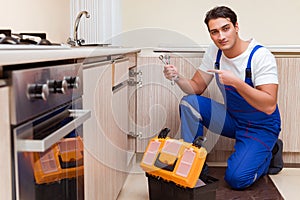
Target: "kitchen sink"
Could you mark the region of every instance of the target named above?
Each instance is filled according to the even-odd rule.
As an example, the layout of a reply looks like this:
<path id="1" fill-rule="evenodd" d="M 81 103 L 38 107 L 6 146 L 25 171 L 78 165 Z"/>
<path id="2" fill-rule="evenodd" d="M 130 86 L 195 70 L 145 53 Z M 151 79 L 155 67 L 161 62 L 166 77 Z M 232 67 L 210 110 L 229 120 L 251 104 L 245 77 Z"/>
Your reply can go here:
<path id="1" fill-rule="evenodd" d="M 92 47 L 107 48 L 122 48 L 122 46 L 117 46 L 109 44 L 91 43 L 93 44 L 84 44 L 77 46 L 73 46 L 73 48 L 77 48 L 88 47 Z"/>
<path id="2" fill-rule="evenodd" d="M 93 46 L 106 47 L 110 46 L 112 44 L 103 43 L 99 44 L 101 43 L 93 43 L 91 44 L 82 44 L 78 47 L 89 47 Z"/>

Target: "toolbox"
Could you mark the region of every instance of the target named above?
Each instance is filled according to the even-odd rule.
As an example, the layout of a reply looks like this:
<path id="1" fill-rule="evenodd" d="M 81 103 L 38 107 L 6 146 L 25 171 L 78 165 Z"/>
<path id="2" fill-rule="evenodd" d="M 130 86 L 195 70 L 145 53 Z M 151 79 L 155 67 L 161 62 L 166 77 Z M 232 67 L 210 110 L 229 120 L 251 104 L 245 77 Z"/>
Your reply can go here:
<path id="1" fill-rule="evenodd" d="M 202 147 L 202 143 L 203 139 L 199 137 L 194 140 L 193 144 L 185 142 L 182 140 L 172 139 L 166 136 L 171 129 L 165 128 L 160 132 L 158 136 L 150 140 L 143 157 L 140 165 L 143 170 L 149 174 L 155 176 L 160 177 L 167 181 L 171 181 L 175 183 L 184 187 L 192 188 L 195 186 L 199 176 L 202 170 L 207 154 L 206 149 Z"/>
<path id="2" fill-rule="evenodd" d="M 206 184 L 204 185 L 197 185 L 193 188 L 189 188 L 180 186 L 171 181 L 167 181 L 162 179 L 163 178 L 153 176 L 147 173 L 146 174 L 148 181 L 149 199 L 152 200 L 170 199 L 175 200 L 215 200 L 216 198 L 216 191 L 218 187 L 218 179 L 214 178 L 215 177 L 208 176 L 204 183 Z"/>
<path id="3" fill-rule="evenodd" d="M 174 200 L 214 200 L 216 197 L 216 190 L 218 186 L 218 179 L 210 176 L 205 173 L 199 178 L 206 159 L 207 151 L 203 146 L 204 138 L 198 137 L 191 143 L 184 142 L 183 140 L 172 139 L 166 136 L 171 129 L 165 128 L 158 135 L 158 136 L 150 140 L 142 159 L 140 166 L 146 173 L 148 180 L 149 196 L 151 200 L 171 199 Z"/>

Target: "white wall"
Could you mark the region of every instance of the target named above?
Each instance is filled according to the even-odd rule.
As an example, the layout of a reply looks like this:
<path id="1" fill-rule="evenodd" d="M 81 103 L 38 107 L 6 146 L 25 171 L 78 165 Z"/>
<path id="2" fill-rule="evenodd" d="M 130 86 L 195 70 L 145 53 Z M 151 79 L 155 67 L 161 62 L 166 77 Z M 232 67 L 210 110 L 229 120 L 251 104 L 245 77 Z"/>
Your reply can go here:
<path id="1" fill-rule="evenodd" d="M 241 36 L 245 39 L 252 37 L 266 45 L 300 45 L 300 27 L 299 23 L 300 15 L 300 1 L 298 0 L 235 0 L 128 0 L 121 0 L 121 11 L 115 10 L 116 15 L 122 14 L 122 31 L 114 37 L 116 41 L 120 40 L 125 46 L 156 46 L 160 45 L 187 46 L 209 44 L 210 40 L 203 20 L 206 12 L 213 7 L 217 5 L 227 5 L 233 8 L 238 15 Z M 70 14 L 70 0 L 0 0 L 1 5 L 0 20 L 0 29 L 12 29 L 14 33 L 23 32 L 46 32 L 50 40 L 54 42 L 65 42 L 70 35 L 70 26 L 72 30 Z M 103 14 L 103 10 L 95 12 L 100 15 Z"/>
<path id="2" fill-rule="evenodd" d="M 70 30 L 73 30 L 74 22 L 77 16 L 80 11 L 85 10 L 90 14 L 90 18 L 86 19 L 85 17 L 82 17 L 80 22 L 78 34 L 79 38 L 84 38 L 87 44 L 96 43 L 113 43 L 112 39 L 113 39 L 112 35 L 121 32 L 120 26 L 121 28 L 120 9 L 120 0 L 71 0 L 71 25 Z M 70 36 L 74 37 L 72 32 Z"/>
<path id="3" fill-rule="evenodd" d="M 204 20 L 205 14 L 208 10 L 218 5 L 226 5 L 231 7 L 237 14 L 240 27 L 240 34 L 242 38 L 247 39 L 253 37 L 260 42 L 266 45 L 300 45 L 300 1 L 298 0 L 240 0 L 147 0 L 122 0 L 122 35 L 136 35 L 133 37 L 129 37 L 128 45 L 142 44 L 147 46 L 168 45 L 179 45 L 185 44 L 189 45 L 198 44 L 209 44 L 210 40 Z M 152 34 L 148 32 L 144 31 L 146 28 L 154 30 Z M 146 39 L 148 41 L 152 40 L 152 43 L 145 43 Z M 168 33 L 171 37 L 167 37 Z"/>
<path id="4" fill-rule="evenodd" d="M 13 33 L 28 32 L 46 32 L 48 39 L 53 42 L 65 42 L 69 36 L 70 24 L 70 4 L 69 0 L 0 0 L 1 9 L 0 16 L 0 29 L 11 29 Z"/>

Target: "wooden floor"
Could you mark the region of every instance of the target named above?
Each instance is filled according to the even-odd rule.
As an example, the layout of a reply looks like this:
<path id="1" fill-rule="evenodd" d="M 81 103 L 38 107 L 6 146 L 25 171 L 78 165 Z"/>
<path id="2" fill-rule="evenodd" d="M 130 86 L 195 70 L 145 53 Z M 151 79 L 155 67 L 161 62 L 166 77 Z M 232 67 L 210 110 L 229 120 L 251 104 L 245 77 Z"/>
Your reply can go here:
<path id="1" fill-rule="evenodd" d="M 223 179 L 225 171 L 225 167 L 209 167 L 209 174 L 214 177 L 219 179 L 219 183 L 218 188 L 216 192 L 216 200 L 251 200 L 255 199 L 262 200 L 260 199 L 277 200 L 298 200 L 300 196 L 300 192 L 299 188 L 300 182 L 300 168 L 285 168 L 277 175 L 267 176 L 269 175 L 263 177 L 250 187 L 245 190 L 241 191 L 231 190 Z M 124 186 L 117 200 L 149 200 L 148 185 L 147 178 L 142 170 L 141 170 L 138 165 L 133 168 L 132 173 L 128 177 Z"/>
<path id="2" fill-rule="evenodd" d="M 210 167 L 209 169 L 209 173 L 210 175 L 219 179 L 219 185 L 216 194 L 216 200 L 229 200 L 234 199 L 251 200 L 255 199 L 262 200 L 260 199 L 278 200 L 282 200 L 284 199 L 275 186 L 269 176 L 265 176 L 261 178 L 251 186 L 248 188 L 242 191 L 232 190 L 224 180 L 225 169 L 227 169 L 224 167 Z"/>

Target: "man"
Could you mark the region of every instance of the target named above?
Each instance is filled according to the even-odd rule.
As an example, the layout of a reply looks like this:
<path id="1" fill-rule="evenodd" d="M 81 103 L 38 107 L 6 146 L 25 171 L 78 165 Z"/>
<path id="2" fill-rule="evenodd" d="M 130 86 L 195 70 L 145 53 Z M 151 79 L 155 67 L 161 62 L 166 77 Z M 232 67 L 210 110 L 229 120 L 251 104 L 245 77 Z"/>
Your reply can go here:
<path id="1" fill-rule="evenodd" d="M 205 20 L 213 44 L 209 46 L 203 58 L 203 62 L 190 80 L 178 74 L 177 68 L 172 65 L 166 65 L 164 69 L 164 74 L 167 79 L 174 80 L 181 89 L 189 95 L 185 96 L 180 103 L 181 129 L 182 138 L 188 142 L 192 142 L 196 136 L 203 136 L 203 126 L 218 134 L 235 139 L 235 151 L 229 158 L 227 162 L 227 167 L 225 175 L 225 180 L 233 189 L 242 189 L 246 188 L 255 182 L 260 177 L 268 173 L 276 174 L 283 168 L 282 155 L 282 141 L 278 139 L 281 123 L 279 111 L 277 105 L 277 98 L 278 82 L 276 60 L 270 51 L 260 45 L 253 39 L 247 41 L 243 40 L 239 37 L 239 27 L 236 14 L 230 8 L 223 6 L 213 8 L 213 9 L 207 12 Z M 224 104 L 219 103 L 211 99 L 201 96 L 214 76 L 224 98 Z"/>

